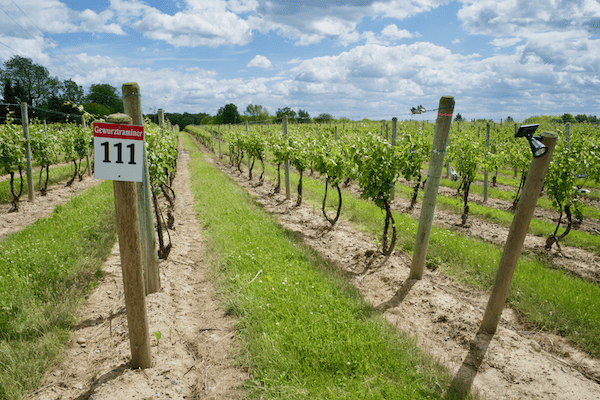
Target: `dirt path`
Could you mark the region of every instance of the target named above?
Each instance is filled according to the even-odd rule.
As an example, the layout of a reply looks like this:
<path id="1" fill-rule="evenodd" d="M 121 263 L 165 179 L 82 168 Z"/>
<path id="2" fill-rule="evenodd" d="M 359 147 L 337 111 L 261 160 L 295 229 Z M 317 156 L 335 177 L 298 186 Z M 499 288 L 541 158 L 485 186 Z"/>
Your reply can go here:
<path id="1" fill-rule="evenodd" d="M 532 331 L 520 322 L 516 314 L 510 309 L 505 310 L 498 332 L 491 337 L 484 335 L 476 336 L 489 295 L 452 281 L 438 272 L 426 272 L 423 281 L 407 281 L 411 260 L 405 253 L 395 252 L 388 260 L 378 256 L 371 238 L 357 231 L 346 221 L 339 221 L 334 231 L 329 231 L 320 210 L 308 205 L 295 206 L 295 201 L 285 201 L 284 194 L 273 194 L 271 183 L 256 187 L 256 180 L 248 182 L 247 173 L 241 174 L 226 163 L 218 162 L 220 168 L 249 191 L 264 208 L 278 217 L 283 226 L 294 231 L 308 244 L 350 276 L 350 282 L 357 287 L 369 302 L 385 309 L 384 316 L 400 330 L 415 336 L 419 344 L 449 368 L 455 376 L 457 386 L 462 382 L 478 391 L 486 399 L 584 399 L 595 400 L 600 398 L 600 360 L 592 358 L 561 337 L 546 332 Z"/>
<path id="2" fill-rule="evenodd" d="M 144 370 L 132 370 L 126 367 L 130 356 L 118 244 L 104 267 L 104 277 L 79 311 L 79 320 L 61 362 L 50 368 L 40 388 L 28 398 L 34 399 L 154 399 L 158 398 L 179 399 L 203 398 L 212 399 L 240 399 L 243 393 L 239 388 L 248 375 L 240 368 L 232 367 L 236 349 L 234 320 L 226 316 L 214 296 L 212 284 L 206 279 L 207 268 L 204 262 L 205 252 L 203 241 L 193 207 L 193 197 L 189 188 L 188 155 L 180 151 L 177 174 L 174 184 L 177 195 L 175 209 L 175 225 L 171 235 L 174 244 L 168 260 L 160 262 L 162 290 L 146 297 L 154 367 Z M 159 343 L 153 332 L 162 333 Z"/>

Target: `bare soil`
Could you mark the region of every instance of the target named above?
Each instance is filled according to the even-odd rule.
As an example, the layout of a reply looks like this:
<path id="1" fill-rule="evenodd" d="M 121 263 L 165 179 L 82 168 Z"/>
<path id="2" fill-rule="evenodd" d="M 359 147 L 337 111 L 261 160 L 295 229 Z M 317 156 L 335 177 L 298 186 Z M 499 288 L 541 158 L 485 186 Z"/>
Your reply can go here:
<path id="1" fill-rule="evenodd" d="M 175 203 L 175 224 L 171 234 L 173 246 L 167 261 L 160 261 L 161 291 L 146 296 L 153 362 L 152 368 L 134 370 L 129 367 L 130 351 L 118 243 L 103 268 L 104 275 L 96 290 L 89 296 L 77 314 L 79 321 L 61 359 L 51 366 L 39 388 L 31 393 L 28 398 L 41 400 L 60 399 L 197 399 L 238 399 L 243 397 L 241 386 L 248 375 L 244 369 L 233 365 L 239 347 L 236 337 L 235 319 L 225 315 L 211 283 L 207 278 L 207 266 L 204 241 L 193 207 L 193 197 L 189 188 L 188 155 L 180 151 L 177 176 L 173 183 L 177 196 Z M 160 341 L 153 335 L 160 331 Z"/>
<path id="2" fill-rule="evenodd" d="M 286 202 L 284 194 L 274 194 L 270 182 L 258 187 L 256 179 L 249 183 L 247 172 L 241 174 L 223 159 L 217 163 L 223 171 L 248 190 L 265 209 L 277 216 L 284 227 L 294 231 L 307 243 L 348 275 L 350 282 L 358 288 L 366 300 L 382 311 L 384 316 L 400 330 L 414 336 L 421 347 L 433 355 L 454 374 L 453 388 L 471 388 L 485 399 L 600 399 L 600 360 L 590 356 L 566 339 L 552 333 L 534 330 L 510 308 L 505 309 L 498 331 L 493 335 L 477 334 L 488 299 L 487 294 L 453 281 L 438 271 L 427 271 L 422 281 L 408 280 L 411 260 L 407 254 L 397 251 L 387 258 L 383 257 L 371 238 L 355 229 L 348 221 L 340 220 L 332 231 L 319 210 L 309 205 L 295 206 L 295 199 Z M 485 236 L 500 242 L 506 237 L 506 229 L 495 226 L 484 226 L 469 234 Z M 436 224 L 450 226 L 456 222 L 456 216 L 436 211 Z M 577 249 L 563 249 L 565 261 L 576 255 Z M 534 238 L 528 238 L 528 247 L 539 245 Z M 409 204 L 400 200 L 394 204 L 399 209 Z M 563 256 L 556 256 L 557 263 L 561 262 Z M 418 215 L 418 208 L 412 212 Z"/>

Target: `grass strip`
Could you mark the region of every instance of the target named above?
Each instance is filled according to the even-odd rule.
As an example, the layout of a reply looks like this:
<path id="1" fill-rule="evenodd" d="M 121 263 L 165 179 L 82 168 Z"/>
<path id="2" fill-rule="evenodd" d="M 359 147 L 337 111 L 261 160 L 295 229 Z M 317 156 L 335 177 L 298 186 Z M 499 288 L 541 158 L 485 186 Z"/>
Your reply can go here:
<path id="1" fill-rule="evenodd" d="M 70 329 L 74 319 L 74 311 L 85 293 L 91 289 L 102 275 L 101 266 L 108 256 L 116 240 L 116 233 L 112 183 L 105 182 L 87 190 L 63 205 L 57 206 L 51 215 L 3 239 L 0 244 L 0 399 L 20 399 L 32 388 L 38 386 L 48 365 L 62 351 L 64 344 L 70 336 Z"/>
<path id="2" fill-rule="evenodd" d="M 56 184 L 60 182 L 66 181 L 72 177 L 74 169 L 72 163 L 69 165 L 55 166 L 51 166 L 49 176 L 48 187 Z M 10 178 L 1 182 L 0 183 L 0 204 L 11 202 L 13 198 L 10 187 Z M 26 200 L 28 194 L 27 177 L 25 170 L 23 173 L 23 192 L 21 198 L 21 201 L 24 197 Z M 39 170 L 33 173 L 34 177 L 33 182 L 35 191 L 39 193 Z M 17 192 L 20 184 L 18 174 L 16 172 L 14 185 Z M 82 163 L 82 168 L 86 167 L 86 162 L 85 159 Z M 45 179 L 45 171 L 42 178 Z"/>
<path id="3" fill-rule="evenodd" d="M 526 316 L 531 323 L 550 331 L 555 331 L 577 343 L 594 356 L 600 356 L 600 337 L 597 332 L 600 321 L 600 287 L 596 284 L 585 281 L 550 267 L 545 261 L 532 255 L 522 254 L 519 259 L 509 295 L 508 301 L 511 306 Z M 428 263 L 437 265 L 443 272 L 457 280 L 487 291 L 491 290 L 500 260 L 503 248 L 447 229 L 433 227 L 431 234 L 427 257 Z M 358 228 L 372 235 L 375 241 L 380 240 L 383 229 L 385 213 L 371 202 L 360 199 L 353 195 L 343 191 L 342 217 L 356 224 Z M 413 255 L 418 221 L 405 214 L 394 213 L 398 235 L 396 248 Z M 303 198 L 316 208 L 320 208 L 324 191 L 324 184 L 318 180 L 305 176 L 303 180 Z M 292 173 L 290 178 L 295 198 L 298 179 L 298 174 Z M 267 165 L 268 176 L 272 179 L 276 172 L 274 167 Z M 438 195 L 438 203 L 444 197 Z M 330 207 L 335 206 L 333 198 Z"/>
<path id="4" fill-rule="evenodd" d="M 469 202 L 469 214 L 476 216 L 486 221 L 495 223 L 509 229 L 514 215 L 512 212 L 497 209 L 483 205 Z M 571 230 L 565 238 L 561 239 L 560 244 L 577 247 L 600 255 L 600 235 L 596 235 L 586 232 L 578 230 Z M 533 218 L 528 229 L 528 233 L 532 235 L 546 238 L 550 233 L 554 232 L 555 224 Z M 438 205 L 457 214 L 457 223 L 459 220 L 459 216 L 462 212 L 463 203 L 462 199 L 440 195 L 437 200 Z M 559 232 L 559 234 L 564 230 L 564 226 Z M 405 188 L 401 188 L 403 193 Z"/>
<path id="5" fill-rule="evenodd" d="M 204 160 L 204 154 L 195 148 L 185 134 L 185 145 L 192 157 L 190 164 L 191 188 L 194 194 L 197 217 L 202 225 L 221 278 L 221 290 L 226 297 L 227 311 L 239 318 L 239 333 L 245 344 L 243 363 L 251 369 L 251 377 L 246 384 L 250 398 L 373 399 L 416 399 L 439 398 L 452 379 L 447 372 L 417 347 L 414 339 L 401 335 L 363 301 L 355 289 L 326 261 L 296 238 L 295 234 L 285 230 L 256 204 L 245 190 Z"/>

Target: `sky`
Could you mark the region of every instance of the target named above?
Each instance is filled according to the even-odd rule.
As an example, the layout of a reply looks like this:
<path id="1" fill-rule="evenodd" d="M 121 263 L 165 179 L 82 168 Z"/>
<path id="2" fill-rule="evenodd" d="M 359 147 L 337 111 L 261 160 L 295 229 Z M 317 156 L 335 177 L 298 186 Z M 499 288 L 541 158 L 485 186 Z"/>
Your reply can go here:
<path id="1" fill-rule="evenodd" d="M 87 91 L 92 84 L 106 83 L 120 89 L 124 82 L 139 83 L 144 114 L 156 111 L 216 114 L 219 108 L 233 102 L 241 115 L 249 104 L 261 105 L 274 115 L 279 108 L 303 109 L 313 117 L 323 113 L 354 119 L 436 120 L 435 111 L 412 116 L 409 109 L 421 105 L 428 110 L 437 109 L 441 96 L 455 97 L 454 116 L 459 112 L 464 119 L 504 119 L 510 116 L 518 122 L 535 115 L 600 115 L 600 0 L 490 0 L 468 1 L 427 0 L 335 0 L 106 0 L 0 0 L 0 64 L 17 55 L 29 58 L 61 80 L 71 79 Z"/>

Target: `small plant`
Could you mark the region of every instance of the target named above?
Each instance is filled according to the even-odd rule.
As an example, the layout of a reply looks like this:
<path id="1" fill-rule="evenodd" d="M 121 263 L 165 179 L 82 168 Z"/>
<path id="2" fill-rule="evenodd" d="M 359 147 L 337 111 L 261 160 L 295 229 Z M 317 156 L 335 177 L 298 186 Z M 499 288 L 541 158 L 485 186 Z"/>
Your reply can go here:
<path id="1" fill-rule="evenodd" d="M 161 337 L 162 336 L 160 331 L 156 331 L 155 333 L 154 331 L 154 336 L 156 337 L 157 341 L 157 345 L 158 347 Z"/>

